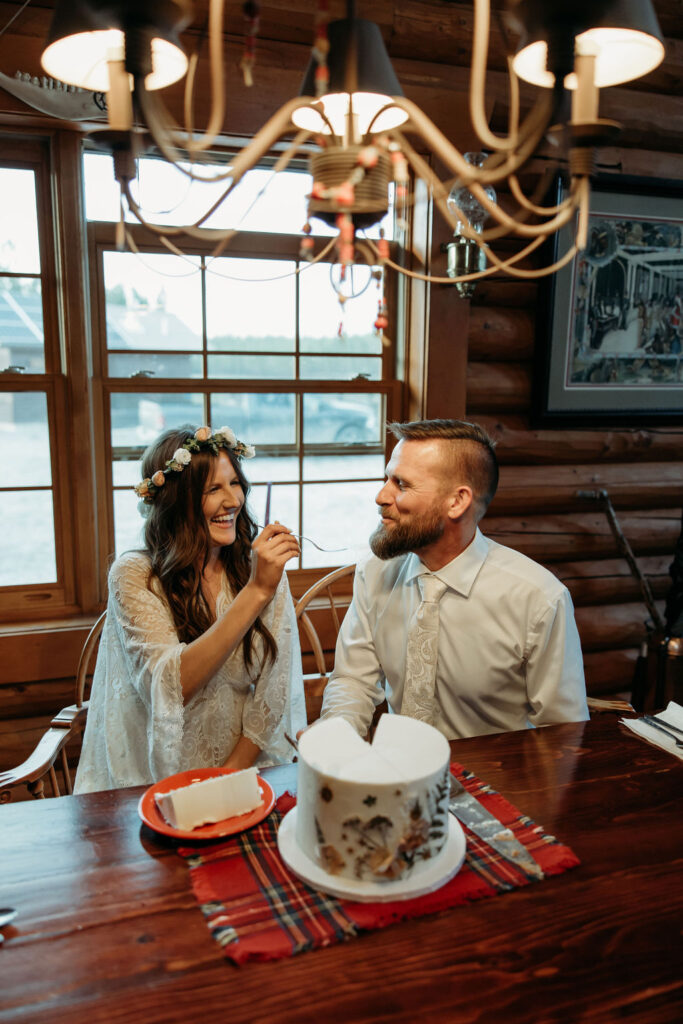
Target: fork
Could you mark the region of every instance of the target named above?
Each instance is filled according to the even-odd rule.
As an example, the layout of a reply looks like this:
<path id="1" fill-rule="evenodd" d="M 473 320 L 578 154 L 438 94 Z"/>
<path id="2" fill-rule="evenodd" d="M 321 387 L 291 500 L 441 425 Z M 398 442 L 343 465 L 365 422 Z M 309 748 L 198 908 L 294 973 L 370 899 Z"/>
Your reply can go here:
<path id="1" fill-rule="evenodd" d="M 673 740 L 677 747 L 683 748 L 683 739 L 679 739 L 671 729 L 675 729 L 677 727 L 668 727 L 661 723 L 651 716 L 646 715 L 642 718 L 647 724 L 666 734 L 669 738 Z"/>
<path id="2" fill-rule="evenodd" d="M 299 541 L 306 541 L 310 543 L 318 550 L 325 553 L 337 553 L 349 550 L 348 547 L 334 548 L 330 548 L 322 547 L 316 542 L 307 536 L 291 534 Z M 258 523 L 257 525 L 259 529 L 263 529 L 266 527 Z"/>

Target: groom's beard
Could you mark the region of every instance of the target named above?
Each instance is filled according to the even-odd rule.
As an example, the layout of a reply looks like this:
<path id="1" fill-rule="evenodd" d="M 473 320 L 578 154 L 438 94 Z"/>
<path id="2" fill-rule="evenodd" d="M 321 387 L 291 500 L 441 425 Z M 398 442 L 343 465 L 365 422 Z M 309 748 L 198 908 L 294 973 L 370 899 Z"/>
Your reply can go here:
<path id="1" fill-rule="evenodd" d="M 418 518 L 413 518 L 408 522 L 395 521 L 395 525 L 388 528 L 383 523 L 379 524 L 369 539 L 370 548 L 377 557 L 383 560 L 387 560 L 409 552 L 417 551 L 439 540 L 444 533 L 445 525 L 441 513 L 434 511 L 422 515 Z"/>

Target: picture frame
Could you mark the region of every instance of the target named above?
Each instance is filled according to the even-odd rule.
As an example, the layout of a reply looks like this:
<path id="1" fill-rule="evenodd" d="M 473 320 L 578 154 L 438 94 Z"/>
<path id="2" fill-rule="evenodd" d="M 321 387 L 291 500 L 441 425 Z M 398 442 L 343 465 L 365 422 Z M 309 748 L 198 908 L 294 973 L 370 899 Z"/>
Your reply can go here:
<path id="1" fill-rule="evenodd" d="M 602 175 L 592 183 L 587 248 L 557 273 L 542 280 L 539 287 L 531 425 L 547 427 L 634 426 L 649 423 L 683 424 L 683 182 Z M 556 235 L 545 253 L 553 263 L 570 247 L 575 225 L 569 224 Z M 567 182 L 558 175 L 553 188 L 554 202 L 561 202 L 567 193 Z"/>

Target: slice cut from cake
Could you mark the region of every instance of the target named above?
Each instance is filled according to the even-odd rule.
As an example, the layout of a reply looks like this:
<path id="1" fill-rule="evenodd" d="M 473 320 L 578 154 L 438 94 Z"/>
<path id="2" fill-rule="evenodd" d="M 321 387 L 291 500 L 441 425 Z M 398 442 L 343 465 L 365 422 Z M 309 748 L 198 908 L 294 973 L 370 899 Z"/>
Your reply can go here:
<path id="1" fill-rule="evenodd" d="M 329 874 L 370 881 L 391 881 L 405 876 L 414 866 L 439 854 L 448 839 L 449 760 L 451 750 L 445 737 L 429 724 L 402 716 L 387 714 L 381 717 L 371 746 L 360 738 L 351 725 L 341 718 L 320 720 L 303 734 L 299 743 L 296 838 L 300 850 Z"/>
<path id="2" fill-rule="evenodd" d="M 190 831 L 202 825 L 216 822 L 251 811 L 260 805 L 262 801 L 257 769 L 253 767 L 247 769 L 199 781 L 155 796 L 158 808 L 163 816 L 173 827 L 183 831 Z"/>

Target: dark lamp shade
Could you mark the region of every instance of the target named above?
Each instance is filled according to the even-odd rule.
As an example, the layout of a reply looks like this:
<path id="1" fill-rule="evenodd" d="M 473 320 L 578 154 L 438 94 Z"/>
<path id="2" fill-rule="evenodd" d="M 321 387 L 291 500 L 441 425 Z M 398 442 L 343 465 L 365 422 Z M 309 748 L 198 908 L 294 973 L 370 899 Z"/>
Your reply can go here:
<path id="1" fill-rule="evenodd" d="M 665 53 L 662 34 L 650 0 L 615 0 L 607 4 L 591 26 L 576 34 L 576 46 L 581 52 L 595 54 L 595 84 L 600 88 L 614 86 L 646 75 L 661 63 Z M 555 78 L 547 66 L 547 36 L 537 24 L 522 41 L 513 62 L 513 68 L 519 77 L 537 86 L 552 87 Z M 565 77 L 564 84 L 567 89 L 576 89 L 576 76 L 572 73 Z"/>
<path id="2" fill-rule="evenodd" d="M 41 61 L 42 67 L 51 76 L 64 82 L 94 91 L 107 92 L 109 88 L 108 60 L 124 60 L 126 31 L 142 31 L 149 37 L 151 44 L 151 72 L 145 75 L 146 89 L 160 89 L 175 82 L 186 73 L 188 62 L 177 33 L 187 21 L 188 10 L 184 2 L 179 3 L 174 0 L 140 0 L 136 5 L 128 0 L 107 3 L 101 0 L 58 0 Z"/>
<path id="3" fill-rule="evenodd" d="M 407 114 L 398 108 L 390 108 L 375 118 L 376 113 L 391 103 L 392 97 L 404 95 L 392 66 L 379 29 L 375 23 L 360 19 L 348 18 L 330 23 L 328 27 L 329 50 L 327 62 L 329 73 L 328 92 L 312 106 L 299 108 L 291 118 L 298 127 L 321 133 L 329 133 L 330 129 L 316 111 L 317 104 L 321 105 L 336 134 L 343 137 L 345 119 L 351 97 L 360 135 L 365 135 L 369 129 L 372 133 L 393 128 L 407 120 Z M 315 77 L 317 61 L 312 57 L 303 80 L 300 96 L 316 96 Z"/>

